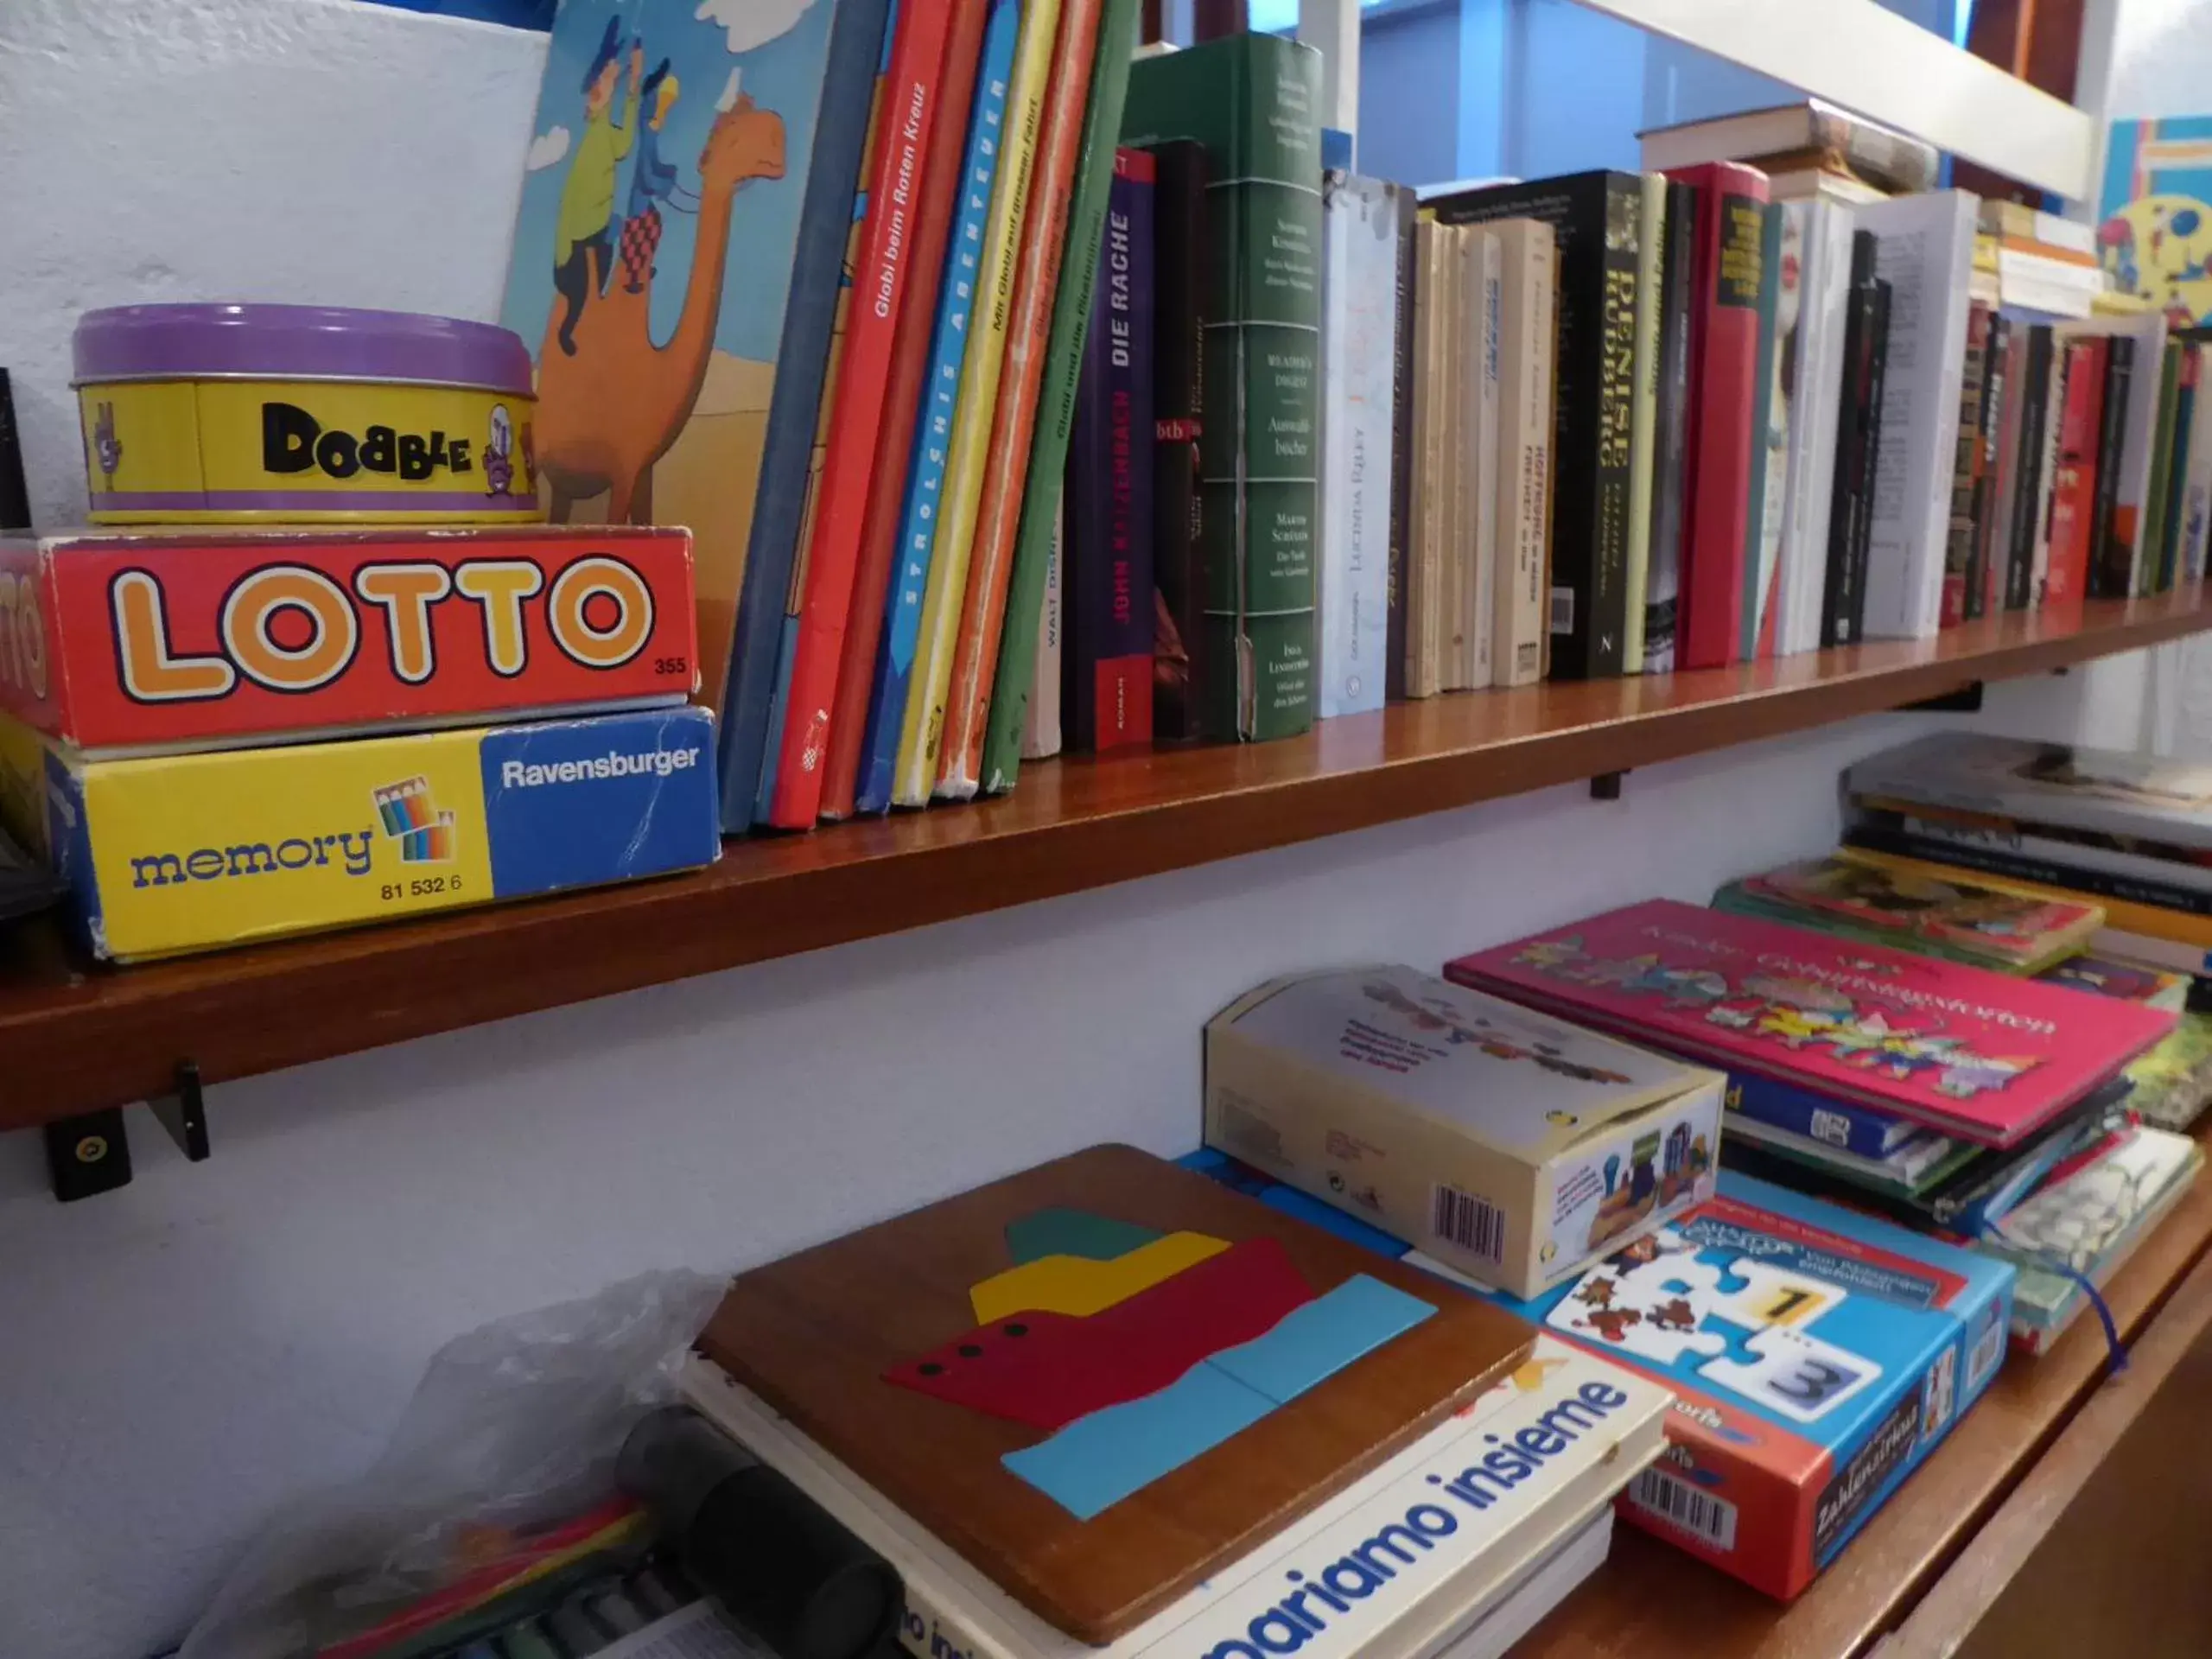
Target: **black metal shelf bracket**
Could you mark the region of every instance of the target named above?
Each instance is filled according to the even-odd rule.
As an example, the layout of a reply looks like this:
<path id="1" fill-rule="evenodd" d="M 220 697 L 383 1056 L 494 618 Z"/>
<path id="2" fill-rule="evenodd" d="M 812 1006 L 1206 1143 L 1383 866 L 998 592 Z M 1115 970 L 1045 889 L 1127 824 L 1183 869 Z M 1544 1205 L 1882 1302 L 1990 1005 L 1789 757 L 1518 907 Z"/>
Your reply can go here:
<path id="1" fill-rule="evenodd" d="M 48 1122 L 42 1128 L 50 1183 L 56 1201 L 67 1203 L 111 1192 L 129 1184 L 133 1173 L 128 1134 L 121 1108 L 109 1108 Z M 195 1061 L 188 1059 L 178 1063 L 175 1091 L 148 1103 L 156 1117 L 188 1161 L 206 1161 L 211 1151 L 200 1073 Z"/>

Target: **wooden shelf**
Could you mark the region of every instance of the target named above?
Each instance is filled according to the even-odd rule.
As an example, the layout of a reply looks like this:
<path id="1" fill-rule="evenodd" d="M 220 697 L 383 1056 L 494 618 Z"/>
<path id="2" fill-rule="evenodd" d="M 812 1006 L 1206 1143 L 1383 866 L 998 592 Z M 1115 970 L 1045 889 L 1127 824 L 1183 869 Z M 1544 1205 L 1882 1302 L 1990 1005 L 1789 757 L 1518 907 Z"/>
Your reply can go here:
<path id="1" fill-rule="evenodd" d="M 210 1083 L 1637 766 L 1911 703 L 1981 681 L 2030 674 L 2162 642 L 2212 626 L 2212 607 L 2196 589 L 2147 601 L 2094 603 L 2079 615 L 2011 615 L 1971 624 L 1927 642 L 1884 642 L 1729 669 L 1444 697 L 1326 722 L 1308 737 L 1262 746 L 1192 747 L 1027 767 L 1019 791 L 1002 800 L 728 844 L 718 866 L 691 875 L 122 969 L 87 969 L 46 924 L 0 934 L 0 1130 L 162 1094 L 185 1058 Z"/>
<path id="2" fill-rule="evenodd" d="M 2062 1434 L 2094 1397 L 2105 1376 L 2107 1343 L 2094 1313 L 2086 1310 L 2057 1345 L 2039 1359 L 2012 1353 L 1994 1383 L 1825 1573 L 1786 1609 L 1634 1526 L 1618 1525 L 1607 1564 L 1514 1649 L 1517 1659 L 1853 1659 L 1902 1624 Z M 2212 1179 L 2200 1179 L 2105 1290 L 2123 1341 L 2135 1343 L 2212 1246 Z"/>

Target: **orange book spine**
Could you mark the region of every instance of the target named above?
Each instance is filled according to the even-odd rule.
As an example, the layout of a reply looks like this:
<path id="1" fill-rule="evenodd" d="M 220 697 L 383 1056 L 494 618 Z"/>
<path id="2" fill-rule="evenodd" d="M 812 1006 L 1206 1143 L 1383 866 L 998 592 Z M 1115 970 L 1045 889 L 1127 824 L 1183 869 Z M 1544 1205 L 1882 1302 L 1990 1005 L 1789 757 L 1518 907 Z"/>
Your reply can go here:
<path id="1" fill-rule="evenodd" d="M 939 798 L 969 799 L 976 793 L 1043 368 L 1066 232 L 1068 207 L 1097 39 L 1101 0 L 1067 0 L 1062 9 L 1055 67 L 1046 101 L 1036 175 L 1016 272 L 1007 350 L 954 660 L 935 795 Z"/>
<path id="2" fill-rule="evenodd" d="M 837 661 L 824 757 L 818 769 L 818 817 L 836 821 L 851 816 L 897 537 L 903 511 L 931 333 L 963 163 L 963 143 L 980 66 L 989 0 L 952 0 L 917 211 L 912 222 L 912 262 L 899 306 L 899 320 L 841 655 Z"/>

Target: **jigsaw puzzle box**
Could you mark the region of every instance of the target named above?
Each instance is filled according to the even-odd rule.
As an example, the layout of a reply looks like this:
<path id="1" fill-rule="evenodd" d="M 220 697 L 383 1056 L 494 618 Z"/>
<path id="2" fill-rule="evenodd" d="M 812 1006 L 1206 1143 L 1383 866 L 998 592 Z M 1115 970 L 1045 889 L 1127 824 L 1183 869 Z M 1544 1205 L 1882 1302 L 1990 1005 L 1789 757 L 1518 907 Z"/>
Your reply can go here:
<path id="1" fill-rule="evenodd" d="M 1656 1376 L 1676 1395 L 1666 1453 L 1629 1487 L 1622 1514 L 1692 1554 L 1780 1599 L 1794 1599 L 1827 1565 L 1986 1388 L 2005 1356 L 2016 1274 L 2011 1266 L 1726 1170 L 1714 1198 L 1533 1301 L 1481 1293 L 1547 1332 Z M 1211 1149 L 1185 1158 L 1185 1165 L 1366 1247 L 1469 1283 L 1441 1262 Z"/>
<path id="2" fill-rule="evenodd" d="M 709 715 L 690 707 L 519 725 L 199 754 L 99 761 L 45 745 L 42 781 L 13 778 L 0 803 L 39 803 L 51 859 L 73 891 L 84 940 L 95 955 L 126 961 L 587 886 L 709 864 L 720 851 Z"/>
<path id="3" fill-rule="evenodd" d="M 1276 980 L 1248 994 L 1208 1023 L 1205 1052 L 1205 1139 L 1294 1186 L 1414 1241 L 1486 1285 L 1530 1296 L 1579 1270 L 1593 1255 L 1649 1230 L 1712 1192 L 1719 1140 L 1723 1080 L 1719 1074 L 1607 1038 L 1405 967 L 1370 967 Z"/>
<path id="4" fill-rule="evenodd" d="M 181 752 L 364 729 L 469 724 L 555 710 L 681 704 L 697 674 L 689 531 L 625 527 L 348 530 L 197 527 L 190 531 L 92 531 L 0 541 L 0 711 L 86 752 Z"/>

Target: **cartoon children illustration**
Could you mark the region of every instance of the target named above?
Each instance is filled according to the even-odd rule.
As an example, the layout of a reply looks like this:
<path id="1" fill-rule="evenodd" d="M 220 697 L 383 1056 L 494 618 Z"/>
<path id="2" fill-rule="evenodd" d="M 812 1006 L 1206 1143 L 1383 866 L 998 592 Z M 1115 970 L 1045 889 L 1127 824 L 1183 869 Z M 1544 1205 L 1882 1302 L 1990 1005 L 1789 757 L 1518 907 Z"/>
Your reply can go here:
<path id="1" fill-rule="evenodd" d="M 103 490 L 112 493 L 114 475 L 119 467 L 124 450 L 117 432 L 113 403 L 103 401 L 97 404 L 93 441 L 93 448 L 99 470 L 103 476 Z"/>
<path id="2" fill-rule="evenodd" d="M 639 132 L 620 245 L 625 287 L 629 293 L 641 293 L 662 233 L 661 202 L 679 212 L 696 213 L 701 202 L 697 194 L 681 184 L 677 166 L 661 158 L 659 146 L 663 129 L 681 88 L 664 56 L 644 79 L 640 96 L 651 103 L 651 111 Z"/>
<path id="3" fill-rule="evenodd" d="M 513 435 L 512 416 L 505 404 L 494 404 L 489 417 L 489 434 L 481 456 L 488 493 L 496 497 L 511 494 L 515 477 L 512 454 Z"/>
<path id="4" fill-rule="evenodd" d="M 563 190 L 556 229 L 554 287 L 565 306 L 557 340 L 564 353 L 575 355 L 574 327 L 587 299 L 603 291 L 611 271 L 612 251 L 609 243 L 619 162 L 629 153 L 637 124 L 643 63 L 643 43 L 632 42 L 628 66 L 628 94 L 620 122 L 613 115 L 621 33 L 620 18 L 611 18 L 583 79 L 586 119 L 584 133 L 577 141 Z"/>

